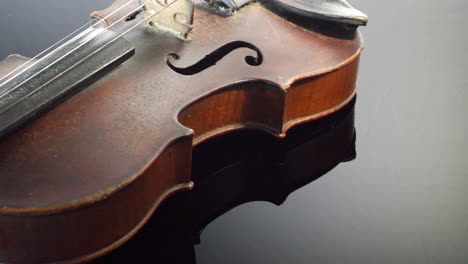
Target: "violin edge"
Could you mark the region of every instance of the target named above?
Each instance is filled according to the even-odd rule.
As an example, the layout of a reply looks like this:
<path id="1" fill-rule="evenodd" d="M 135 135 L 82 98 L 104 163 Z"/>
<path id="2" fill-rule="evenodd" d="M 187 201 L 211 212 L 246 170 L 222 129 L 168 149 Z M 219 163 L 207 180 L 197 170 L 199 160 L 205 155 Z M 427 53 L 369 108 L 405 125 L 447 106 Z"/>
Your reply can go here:
<path id="1" fill-rule="evenodd" d="M 68 260 L 57 262 L 62 264 L 68 263 L 72 264 L 79 263 L 83 263 L 100 257 L 116 249 L 125 243 L 133 237 L 150 219 L 154 213 L 165 200 L 176 193 L 183 191 L 188 191 L 192 190 L 194 186 L 194 182 L 188 182 L 190 183 L 180 184 L 175 186 L 165 191 L 157 200 L 154 204 L 152 208 L 147 214 L 141 221 L 141 222 L 128 232 L 119 239 L 107 246 L 99 250 L 92 253 L 81 256 Z"/>

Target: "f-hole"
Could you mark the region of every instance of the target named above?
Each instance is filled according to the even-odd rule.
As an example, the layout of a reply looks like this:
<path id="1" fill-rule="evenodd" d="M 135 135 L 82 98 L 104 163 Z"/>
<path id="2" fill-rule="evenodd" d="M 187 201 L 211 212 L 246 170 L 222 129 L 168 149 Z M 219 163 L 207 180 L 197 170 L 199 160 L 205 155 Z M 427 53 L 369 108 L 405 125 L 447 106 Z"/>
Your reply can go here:
<path id="1" fill-rule="evenodd" d="M 186 67 L 177 67 L 172 63 L 171 59 L 177 60 L 181 59 L 179 55 L 175 53 L 171 53 L 167 55 L 166 60 L 167 65 L 173 70 L 178 73 L 184 75 L 194 75 L 203 71 L 213 66 L 227 55 L 237 49 L 243 48 L 247 48 L 252 50 L 252 51 L 256 52 L 256 56 L 246 56 L 245 61 L 248 65 L 253 66 L 260 66 L 263 62 L 263 55 L 260 49 L 254 45 L 250 43 L 242 41 L 235 41 L 227 44 L 219 48 L 213 52 L 207 55 L 202 59 L 198 62 L 193 65 Z"/>

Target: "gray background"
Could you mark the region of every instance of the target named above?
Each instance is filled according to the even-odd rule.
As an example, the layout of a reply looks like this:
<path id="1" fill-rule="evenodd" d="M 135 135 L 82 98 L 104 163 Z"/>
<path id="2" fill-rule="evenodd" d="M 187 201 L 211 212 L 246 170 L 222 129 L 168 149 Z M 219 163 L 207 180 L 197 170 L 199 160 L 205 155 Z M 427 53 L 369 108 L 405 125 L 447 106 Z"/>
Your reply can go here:
<path id="1" fill-rule="evenodd" d="M 366 47 L 361 62 L 356 119 L 358 159 L 353 162 L 342 164 L 327 175 L 292 194 L 282 207 L 260 202 L 243 205 L 229 212 L 209 225 L 202 235 L 202 244 L 196 248 L 198 263 L 447 263 L 468 263 L 468 141 L 468 108 L 465 101 L 468 97 L 468 43 L 466 15 L 468 2 L 464 0 L 441 0 L 437 1 L 417 0 L 354 0 L 352 4 L 369 15 L 370 24 L 362 30 L 366 40 Z M 0 0 L 0 59 L 13 52 L 32 56 L 83 24 L 91 11 L 102 9 L 110 4 L 110 0 L 58 0 L 24 1 Z"/>

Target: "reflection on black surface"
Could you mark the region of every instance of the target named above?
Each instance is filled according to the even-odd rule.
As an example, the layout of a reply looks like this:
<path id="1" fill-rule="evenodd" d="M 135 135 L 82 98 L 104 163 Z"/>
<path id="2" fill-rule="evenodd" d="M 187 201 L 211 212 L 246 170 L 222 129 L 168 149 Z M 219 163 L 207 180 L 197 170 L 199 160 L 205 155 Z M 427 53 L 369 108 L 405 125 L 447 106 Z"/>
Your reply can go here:
<path id="1" fill-rule="evenodd" d="M 213 139 L 195 148 L 193 155 L 193 179 L 196 184 L 192 191 L 178 194 L 168 200 L 160 207 L 152 218 L 139 233 L 122 247 L 94 263 L 186 263 L 196 263 L 194 244 L 200 243 L 200 233 L 210 222 L 239 205 L 254 201 L 267 201 L 280 206 L 291 193 L 317 179 L 342 162 L 353 160 L 356 156 L 355 150 L 354 109 L 355 99 L 348 106 L 333 115 L 292 129 L 285 139 L 278 139 L 257 131 L 248 131 L 236 132 Z"/>

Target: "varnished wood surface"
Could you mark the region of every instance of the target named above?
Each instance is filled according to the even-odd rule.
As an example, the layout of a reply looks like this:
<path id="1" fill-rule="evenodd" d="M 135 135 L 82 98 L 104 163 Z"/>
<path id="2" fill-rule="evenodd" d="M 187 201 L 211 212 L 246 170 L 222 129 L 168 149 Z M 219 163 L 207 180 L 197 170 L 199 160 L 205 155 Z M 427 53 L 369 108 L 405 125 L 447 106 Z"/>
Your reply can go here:
<path id="1" fill-rule="evenodd" d="M 184 176 L 190 173 L 190 159 L 185 158 L 190 155 L 190 140 L 184 139 L 170 145 L 166 150 L 150 168 L 135 181 L 116 194 L 98 203 L 83 207 L 77 210 L 69 210 L 60 214 L 44 215 L 6 215 L 0 216 L 0 226 L 2 226 L 2 240 L 0 240 L 0 259 L 13 263 L 44 263 L 59 261 L 73 262 L 70 256 L 75 256 L 77 262 L 92 258 L 116 247 L 136 232 L 146 221 L 162 201 L 169 195 L 180 190 L 188 190 L 193 187 Z M 155 175 L 164 175 L 164 177 L 155 177 Z"/>
<path id="2" fill-rule="evenodd" d="M 0 242 L 0 261 L 42 262 L 74 259 L 78 260 L 103 253 L 129 238 L 140 226 L 161 200 L 178 185 L 181 189 L 190 187 L 190 159 L 192 145 L 212 136 L 238 128 L 259 128 L 281 136 L 292 125 L 322 116 L 327 111 L 336 111 L 354 96 L 358 55 L 363 47 L 358 33 L 351 41 L 328 37 L 304 29 L 286 21 L 257 4 L 252 4 L 228 19 L 200 10 L 196 10 L 194 30 L 189 43 L 174 39 L 160 37 L 138 29 L 127 37 L 136 46 L 136 55 L 112 73 L 82 92 L 0 143 L 0 222 L 4 233 Z M 163 61 L 168 53 L 177 52 L 181 58 L 177 65 L 190 65 L 226 43 L 237 40 L 243 40 L 258 46 L 265 56 L 264 63 L 257 67 L 247 66 L 244 61 L 245 51 L 239 50 L 227 56 L 216 65 L 194 76 L 183 76 L 173 72 Z M 59 242 L 71 239 L 77 242 L 70 246 Z"/>

